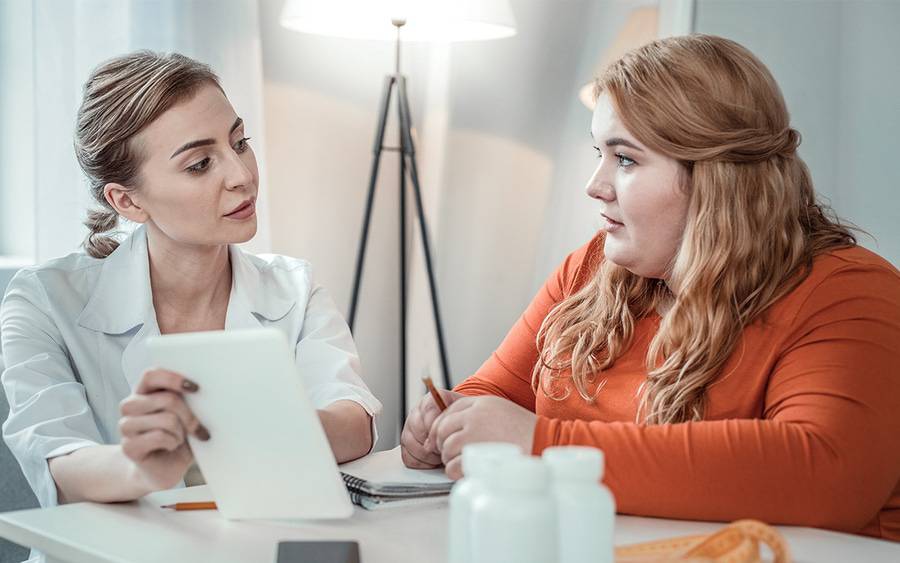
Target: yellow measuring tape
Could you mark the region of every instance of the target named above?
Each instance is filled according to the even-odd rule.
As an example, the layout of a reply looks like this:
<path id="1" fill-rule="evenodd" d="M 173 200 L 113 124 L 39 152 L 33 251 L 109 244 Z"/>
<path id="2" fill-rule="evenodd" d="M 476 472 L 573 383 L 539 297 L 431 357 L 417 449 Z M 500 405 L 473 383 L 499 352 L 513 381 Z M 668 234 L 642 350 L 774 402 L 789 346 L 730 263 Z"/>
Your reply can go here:
<path id="1" fill-rule="evenodd" d="M 761 563 L 760 543 L 766 544 L 772 552 L 774 563 L 791 563 L 791 557 L 787 544 L 782 535 L 775 529 L 758 520 L 739 520 L 713 534 L 707 535 L 686 536 L 624 546 L 616 549 L 616 563 L 660 563 L 664 562 L 719 563 Z"/>

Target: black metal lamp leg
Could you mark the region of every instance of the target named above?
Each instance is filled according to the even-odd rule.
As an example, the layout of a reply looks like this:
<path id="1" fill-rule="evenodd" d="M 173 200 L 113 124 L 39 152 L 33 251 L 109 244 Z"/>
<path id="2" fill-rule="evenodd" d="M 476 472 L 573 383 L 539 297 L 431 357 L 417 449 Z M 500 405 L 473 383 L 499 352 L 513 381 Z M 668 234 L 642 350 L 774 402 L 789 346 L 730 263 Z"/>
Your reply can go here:
<path id="1" fill-rule="evenodd" d="M 415 197 L 416 213 L 422 238 L 433 313 L 435 322 L 442 370 L 442 383 L 445 388 L 450 388 L 450 374 L 434 273 L 427 227 L 422 200 L 411 130 L 412 126 L 404 76 L 398 74 L 386 77 L 380 106 L 377 130 L 373 147 L 373 155 L 363 223 L 357 253 L 348 323 L 352 332 L 354 327 L 374 200 L 381 157 L 384 147 L 384 138 L 393 87 L 398 86 L 398 105 L 401 156 L 400 160 L 399 205 L 400 286 L 400 407 L 401 427 L 405 424 L 407 405 L 406 388 L 407 316 L 408 292 L 407 283 L 406 200 L 407 172 Z"/>
<path id="2" fill-rule="evenodd" d="M 442 376 L 444 388 L 450 389 L 450 372 L 448 362 L 437 293 L 437 289 L 433 269 L 427 225 L 423 206 L 415 156 L 415 149 L 411 134 L 412 125 L 406 89 L 406 81 L 404 76 L 398 76 L 398 89 L 401 129 L 403 136 L 402 144 L 404 155 L 404 160 L 408 159 L 408 168 L 415 198 L 417 216 L 420 229 L 431 297 L 432 309 L 434 317 L 442 367 Z"/>
<path id="3" fill-rule="evenodd" d="M 399 352 L 400 356 L 400 379 L 399 386 L 400 408 L 400 422 L 401 430 L 405 423 L 407 411 L 407 248 L 406 237 L 407 227 L 406 194 L 407 190 L 406 179 L 406 160 L 404 156 L 406 149 L 406 136 L 403 129 L 404 125 L 401 117 L 398 121 L 400 151 L 399 166 L 399 259 L 400 275 L 399 282 L 400 296 L 400 316 L 399 320 L 400 330 Z M 402 107 L 398 103 L 398 113 L 402 111 Z M 399 78 L 402 84 L 403 78 Z"/>
<path id="4" fill-rule="evenodd" d="M 373 205 L 374 196 L 377 180 L 392 90 L 395 82 L 394 76 L 388 75 L 385 80 L 380 106 L 379 120 L 373 147 L 373 155 L 365 211 L 356 260 L 351 302 L 348 318 L 348 323 L 351 333 L 353 329 L 356 314 L 362 274 Z"/>

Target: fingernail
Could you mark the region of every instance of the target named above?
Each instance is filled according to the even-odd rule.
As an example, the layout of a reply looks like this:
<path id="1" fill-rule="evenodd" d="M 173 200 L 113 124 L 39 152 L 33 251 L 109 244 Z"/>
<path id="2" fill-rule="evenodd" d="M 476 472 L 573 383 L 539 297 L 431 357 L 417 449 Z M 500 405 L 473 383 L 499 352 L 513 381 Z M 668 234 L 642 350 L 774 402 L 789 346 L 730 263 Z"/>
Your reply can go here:
<path id="1" fill-rule="evenodd" d="M 195 392 L 199 390 L 199 386 L 194 382 L 184 378 L 182 385 L 183 389 L 190 392 Z"/>
<path id="2" fill-rule="evenodd" d="M 200 423 L 195 431 L 195 436 L 202 441 L 208 441 L 210 438 L 210 434 L 207 428 Z"/>

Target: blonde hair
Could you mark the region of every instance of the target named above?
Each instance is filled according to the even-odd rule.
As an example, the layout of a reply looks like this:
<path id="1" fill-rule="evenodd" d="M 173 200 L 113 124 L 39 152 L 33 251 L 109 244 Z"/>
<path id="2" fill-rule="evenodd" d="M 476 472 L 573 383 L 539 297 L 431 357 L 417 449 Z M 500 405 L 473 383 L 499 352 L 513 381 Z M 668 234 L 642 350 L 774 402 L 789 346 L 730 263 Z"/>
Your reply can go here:
<path id="1" fill-rule="evenodd" d="M 764 65 L 746 49 L 733 41 L 703 34 L 662 39 L 630 52 L 610 66 L 596 84 L 595 96 L 606 92 L 625 127 L 643 144 L 683 164 L 684 189 L 689 198 L 687 224 L 666 285 L 659 280 L 643 278 L 605 260 L 590 280 L 580 289 L 557 304 L 546 317 L 537 335 L 538 359 L 531 379 L 534 389 L 560 401 L 569 395 L 568 379 L 585 400 L 595 400 L 603 384 L 602 376 L 631 345 L 636 320 L 652 315 L 665 300 L 670 304 L 648 349 L 646 382 L 641 386 L 637 423 L 662 424 L 703 419 L 706 391 L 735 349 L 743 329 L 804 279 L 816 254 L 857 243 L 848 226 L 842 225 L 827 206 L 817 202 L 808 168 L 796 153 L 801 137 L 790 125 L 786 106 L 777 84 Z"/>
<path id="2" fill-rule="evenodd" d="M 164 54 L 147 51 L 139 51 L 108 60 L 92 72 L 84 87 L 83 99 L 77 114 L 74 148 L 78 162 L 89 181 L 92 196 L 101 207 L 89 211 L 85 224 L 90 232 L 84 243 L 85 250 L 93 257 L 104 258 L 116 249 L 118 242 L 115 238 L 103 234 L 114 230 L 118 222 L 118 215 L 104 198 L 104 186 L 109 183 L 117 183 L 126 188 L 135 189 L 142 160 L 140 153 L 133 145 L 132 138 L 169 108 L 192 96 L 205 84 L 213 84 L 221 90 L 218 78 L 208 66 L 178 53 Z"/>

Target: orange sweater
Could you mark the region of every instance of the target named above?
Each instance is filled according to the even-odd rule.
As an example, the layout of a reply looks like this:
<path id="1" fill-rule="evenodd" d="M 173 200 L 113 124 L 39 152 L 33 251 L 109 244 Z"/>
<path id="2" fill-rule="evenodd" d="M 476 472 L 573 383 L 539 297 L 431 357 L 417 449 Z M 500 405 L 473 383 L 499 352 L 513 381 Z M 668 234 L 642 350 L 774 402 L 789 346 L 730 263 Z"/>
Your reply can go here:
<path id="1" fill-rule="evenodd" d="M 532 448 L 535 455 L 550 445 L 573 444 L 597 446 L 606 452 L 605 482 L 614 493 L 620 513 L 671 518 L 724 521 L 753 517 L 774 524 L 813 526 L 900 540 L 900 274 L 889 262 L 860 247 L 840 250 L 817 257 L 810 275 L 792 292 L 770 307 L 765 318 L 747 327 L 718 380 L 708 390 L 706 420 L 680 424 L 646 426 L 635 423 L 638 388 L 646 376 L 645 359 L 650 340 L 659 326 L 659 316 L 638 321 L 632 346 L 605 374 L 608 381 L 594 403 L 585 402 L 574 390 L 563 402 L 534 394 L 530 381 L 537 354 L 534 335 L 552 306 L 590 280 L 602 258 L 603 236 L 599 236 L 570 256 L 548 280 L 491 358 L 455 390 L 468 395 L 493 394 L 513 401 L 539 415 Z"/>

